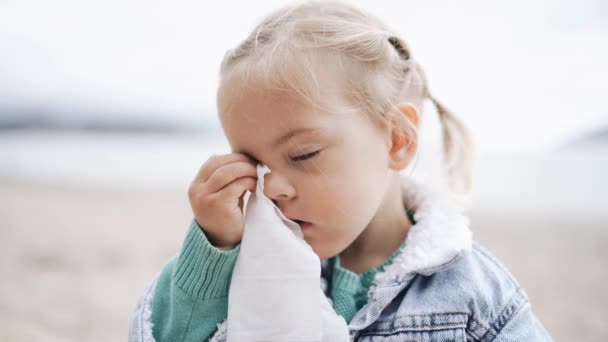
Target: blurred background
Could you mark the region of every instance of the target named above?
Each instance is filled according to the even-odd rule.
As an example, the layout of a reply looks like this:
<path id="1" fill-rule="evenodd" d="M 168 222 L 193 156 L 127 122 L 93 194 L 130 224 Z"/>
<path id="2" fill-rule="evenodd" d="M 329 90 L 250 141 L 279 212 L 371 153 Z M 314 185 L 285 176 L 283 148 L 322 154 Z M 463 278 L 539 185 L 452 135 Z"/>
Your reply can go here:
<path id="1" fill-rule="evenodd" d="M 216 116 L 215 97 L 219 64 L 226 50 L 241 42 L 261 17 L 284 1 L 223 1 L 212 4 L 199 1 L 71 1 L 7 0 L 0 2 L 0 273 L 0 341 L 104 341 L 126 339 L 128 317 L 145 285 L 180 248 L 192 216 L 187 197 L 187 187 L 202 163 L 212 154 L 230 153 Z M 603 1 L 462 1 L 415 0 L 394 2 L 352 1 L 382 18 L 401 33 L 426 71 L 432 93 L 467 122 L 476 143 L 473 207 L 469 212 L 474 235 L 505 263 L 529 294 L 536 313 L 556 340 L 608 341 L 608 291 L 608 211 L 604 208 L 608 194 L 608 102 L 606 91 L 608 48 L 608 4 Z M 441 183 L 441 137 L 436 113 L 430 102 L 425 107 L 418 164 L 406 174 L 433 183 Z"/>

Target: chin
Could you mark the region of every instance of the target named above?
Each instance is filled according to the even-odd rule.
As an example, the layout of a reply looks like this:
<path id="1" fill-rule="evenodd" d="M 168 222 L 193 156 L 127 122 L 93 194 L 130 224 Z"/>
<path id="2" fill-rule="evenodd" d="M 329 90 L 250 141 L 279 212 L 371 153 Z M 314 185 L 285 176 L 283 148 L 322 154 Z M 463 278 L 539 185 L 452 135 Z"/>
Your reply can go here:
<path id="1" fill-rule="evenodd" d="M 315 254 L 321 259 L 327 259 L 333 257 L 338 254 L 336 251 L 326 249 L 322 248 L 319 248 L 313 245 L 311 245 L 312 248 Z"/>

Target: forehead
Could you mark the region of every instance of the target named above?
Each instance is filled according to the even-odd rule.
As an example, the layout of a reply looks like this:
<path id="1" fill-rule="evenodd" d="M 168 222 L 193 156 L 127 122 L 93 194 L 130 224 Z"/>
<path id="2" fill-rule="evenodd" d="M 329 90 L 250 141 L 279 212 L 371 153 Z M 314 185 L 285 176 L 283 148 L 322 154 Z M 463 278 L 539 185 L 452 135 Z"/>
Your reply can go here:
<path id="1" fill-rule="evenodd" d="M 272 64 L 271 70 L 266 70 L 268 66 L 258 67 L 244 63 L 223 75 L 217 96 L 218 110 L 222 123 L 231 124 L 236 120 L 247 122 L 252 125 L 265 124 L 287 125 L 318 120 L 320 114 L 342 113 L 347 104 L 345 97 L 348 83 L 344 78 L 344 74 L 329 64 L 318 61 L 320 57 L 314 54 L 305 54 L 296 56 L 287 62 Z"/>
<path id="2" fill-rule="evenodd" d="M 223 93 L 224 103 L 218 103 L 220 121 L 233 151 L 248 150 L 255 148 L 272 148 L 275 140 L 294 129 L 311 129 L 315 131 L 306 133 L 310 135 L 333 131 L 335 127 L 347 119 L 345 115 L 349 110 L 342 98 L 334 94 L 321 94 L 317 97 L 309 101 L 296 94 L 286 92 L 270 91 L 260 88 L 250 87 L 244 88 Z"/>
<path id="3" fill-rule="evenodd" d="M 228 141 L 235 152 L 278 147 L 274 143 L 280 138 L 291 131 L 305 129 L 310 130 L 299 134 L 304 135 L 318 134 L 331 131 L 335 125 L 337 117 L 332 115 L 332 110 L 325 110 L 321 107 L 315 106 L 284 94 L 274 94 L 255 92 L 243 92 L 231 107 L 230 111 L 220 113 L 220 120 Z"/>

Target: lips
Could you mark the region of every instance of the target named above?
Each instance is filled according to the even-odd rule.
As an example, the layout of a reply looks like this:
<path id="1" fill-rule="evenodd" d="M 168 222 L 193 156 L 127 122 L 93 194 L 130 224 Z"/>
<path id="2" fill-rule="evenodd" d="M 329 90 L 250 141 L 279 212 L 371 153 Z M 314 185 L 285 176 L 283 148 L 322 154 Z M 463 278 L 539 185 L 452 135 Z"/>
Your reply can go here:
<path id="1" fill-rule="evenodd" d="M 300 227 L 302 229 L 306 229 L 311 227 L 312 225 L 312 223 L 304 221 L 298 220 L 291 220 L 297 223 Z"/>

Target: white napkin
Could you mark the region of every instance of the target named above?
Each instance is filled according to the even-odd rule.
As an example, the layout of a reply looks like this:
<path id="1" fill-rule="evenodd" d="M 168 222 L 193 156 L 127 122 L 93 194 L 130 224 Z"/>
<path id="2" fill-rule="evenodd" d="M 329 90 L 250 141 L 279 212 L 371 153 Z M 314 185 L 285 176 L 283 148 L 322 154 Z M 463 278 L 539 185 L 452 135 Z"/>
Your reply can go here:
<path id="1" fill-rule="evenodd" d="M 320 287 L 320 259 L 305 241 L 299 225 L 285 217 L 279 209 L 263 192 L 264 175 L 270 171 L 268 167 L 262 164 L 257 164 L 258 177 L 256 190 L 248 199 L 244 220 L 244 233 L 239 253 L 233 273 L 229 293 L 227 328 L 227 342 L 256 341 L 323 341 L 340 342 L 349 340 L 349 334 L 345 320 L 335 312 Z"/>

